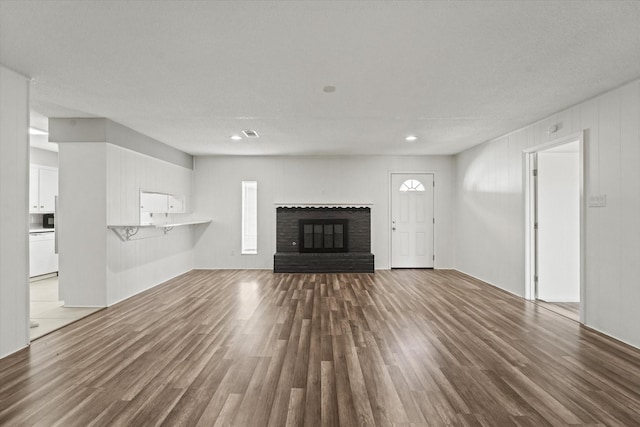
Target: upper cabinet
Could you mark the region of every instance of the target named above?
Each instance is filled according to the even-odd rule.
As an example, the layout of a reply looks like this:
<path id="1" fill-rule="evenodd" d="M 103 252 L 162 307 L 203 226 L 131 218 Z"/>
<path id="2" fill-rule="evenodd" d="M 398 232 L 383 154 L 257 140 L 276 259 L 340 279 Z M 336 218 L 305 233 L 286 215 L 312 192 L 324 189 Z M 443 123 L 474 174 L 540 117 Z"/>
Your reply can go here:
<path id="1" fill-rule="evenodd" d="M 168 195 L 168 212 L 171 213 L 184 213 L 185 209 L 184 196 Z"/>
<path id="2" fill-rule="evenodd" d="M 162 193 L 140 191 L 140 213 L 184 213 L 185 209 L 184 196 L 174 195 Z"/>
<path id="3" fill-rule="evenodd" d="M 55 211 L 55 198 L 58 194 L 58 169 L 50 167 L 35 165 L 30 165 L 30 174 L 29 209 L 30 213 L 51 213 Z"/>
<path id="4" fill-rule="evenodd" d="M 168 212 L 168 195 L 162 193 L 140 192 L 140 213 L 164 213 Z"/>

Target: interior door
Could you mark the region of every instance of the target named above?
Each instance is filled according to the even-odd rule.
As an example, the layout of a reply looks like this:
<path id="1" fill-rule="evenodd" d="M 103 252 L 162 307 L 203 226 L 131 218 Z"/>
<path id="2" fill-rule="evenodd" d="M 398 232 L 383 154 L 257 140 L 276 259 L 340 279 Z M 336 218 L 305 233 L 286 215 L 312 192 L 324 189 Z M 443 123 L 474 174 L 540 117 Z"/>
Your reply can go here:
<path id="1" fill-rule="evenodd" d="M 579 152 L 560 152 L 561 146 L 555 151 L 549 150 L 537 154 L 537 265 L 537 275 L 536 298 L 549 302 L 580 302 L 580 211 Z"/>
<path id="2" fill-rule="evenodd" d="M 417 174 L 395 174 L 391 175 L 391 199 L 392 204 L 391 219 L 391 268 L 434 268 L 434 175 L 425 173 Z"/>

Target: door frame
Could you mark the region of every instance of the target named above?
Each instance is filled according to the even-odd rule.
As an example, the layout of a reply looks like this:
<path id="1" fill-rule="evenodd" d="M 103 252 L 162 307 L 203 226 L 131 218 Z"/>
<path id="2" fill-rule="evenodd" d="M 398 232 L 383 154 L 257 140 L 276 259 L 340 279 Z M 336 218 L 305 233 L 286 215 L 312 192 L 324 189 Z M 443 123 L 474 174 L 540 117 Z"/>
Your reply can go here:
<path id="1" fill-rule="evenodd" d="M 525 299 L 532 301 L 536 299 L 535 272 L 536 259 L 535 218 L 535 204 L 536 190 L 533 172 L 535 165 L 535 155 L 544 150 L 577 141 L 579 146 L 579 235 L 580 267 L 579 271 L 580 293 L 580 323 L 586 323 L 586 315 L 585 310 L 587 297 L 586 290 L 586 231 L 585 176 L 585 157 L 584 130 L 548 142 L 524 149 L 522 153 L 525 218 Z"/>
<path id="2" fill-rule="evenodd" d="M 437 213 L 436 190 L 437 186 L 436 181 L 437 175 L 436 171 L 431 170 L 423 171 L 413 171 L 389 171 L 388 176 L 388 186 L 389 190 L 388 199 L 387 225 L 388 237 L 388 268 L 392 270 L 392 231 L 391 222 L 393 206 L 392 205 L 393 186 L 392 179 L 393 175 L 404 174 L 429 174 L 433 175 L 433 180 L 434 184 L 433 191 L 433 199 L 434 219 L 435 221 L 433 229 L 433 255 L 434 253 L 433 267 L 434 271 L 437 267 L 438 258 L 436 255 L 436 246 L 437 230 L 436 226 L 437 222 Z"/>

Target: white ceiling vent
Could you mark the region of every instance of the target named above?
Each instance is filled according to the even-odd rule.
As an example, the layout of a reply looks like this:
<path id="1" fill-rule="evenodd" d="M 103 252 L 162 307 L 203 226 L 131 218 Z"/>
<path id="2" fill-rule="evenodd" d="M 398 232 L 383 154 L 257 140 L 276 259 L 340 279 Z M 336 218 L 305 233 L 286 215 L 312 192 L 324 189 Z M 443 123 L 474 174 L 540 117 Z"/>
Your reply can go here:
<path id="1" fill-rule="evenodd" d="M 259 138 L 259 136 L 256 131 L 252 130 L 243 130 L 242 133 L 248 138 Z"/>

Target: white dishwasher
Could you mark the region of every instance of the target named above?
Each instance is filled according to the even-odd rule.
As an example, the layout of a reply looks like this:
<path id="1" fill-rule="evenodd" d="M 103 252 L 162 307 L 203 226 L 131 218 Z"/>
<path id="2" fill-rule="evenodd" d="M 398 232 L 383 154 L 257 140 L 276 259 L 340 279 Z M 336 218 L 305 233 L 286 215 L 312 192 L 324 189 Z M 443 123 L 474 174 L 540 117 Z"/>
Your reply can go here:
<path id="1" fill-rule="evenodd" d="M 30 258 L 30 277 L 38 276 L 44 274 L 53 273 L 58 271 L 58 254 L 55 253 L 55 231 L 48 231 L 44 232 L 33 232 L 29 234 L 30 250 L 29 248 Z"/>

